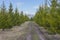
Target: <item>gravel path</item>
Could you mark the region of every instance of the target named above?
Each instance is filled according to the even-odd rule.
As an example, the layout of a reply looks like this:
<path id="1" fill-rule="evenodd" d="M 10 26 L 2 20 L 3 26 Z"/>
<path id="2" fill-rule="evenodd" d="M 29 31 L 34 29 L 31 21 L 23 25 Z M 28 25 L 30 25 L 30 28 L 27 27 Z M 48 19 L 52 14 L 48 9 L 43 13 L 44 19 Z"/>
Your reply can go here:
<path id="1" fill-rule="evenodd" d="M 32 34 L 31 36 L 32 32 L 31 34 L 32 28 L 30 21 L 27 26 L 28 26 L 28 32 L 26 36 L 26 40 L 32 40 Z"/>
<path id="2" fill-rule="evenodd" d="M 37 24 L 33 22 L 28 22 L 30 23 L 26 26 L 30 27 L 28 28 L 29 30 L 29 32 L 26 37 L 26 40 L 60 40 L 60 36 L 56 35 L 58 36 L 54 35 L 50 35 L 49 37 L 49 35 L 45 29 L 44 28 L 40 28 Z"/>
<path id="3" fill-rule="evenodd" d="M 23 23 L 23 24 L 19 26 L 15 26 L 11 29 L 10 30 L 0 31 L 0 40 L 22 40 L 24 36 L 21 36 L 25 34 L 26 34 L 27 30 L 26 31 L 28 23 L 29 22 L 27 22 Z"/>
<path id="4" fill-rule="evenodd" d="M 4 31 L 0 31 L 0 40 L 60 40 L 60 35 L 49 35 L 45 32 L 44 28 L 39 28 L 39 27 L 36 23 L 29 21 L 24 23 L 20 26 L 14 26 L 12 29 Z"/>
<path id="5" fill-rule="evenodd" d="M 33 22 L 30 22 L 28 26 L 29 26 L 29 33 L 28 33 L 26 38 L 27 40 L 35 40 L 34 38 L 36 38 L 36 40 L 47 40 L 45 37 L 38 29 L 37 25 L 35 25 Z M 36 37 L 34 37 L 36 35 Z M 36 38 L 37 36 L 38 38 Z M 36 34 L 34 35 L 34 34 Z"/>

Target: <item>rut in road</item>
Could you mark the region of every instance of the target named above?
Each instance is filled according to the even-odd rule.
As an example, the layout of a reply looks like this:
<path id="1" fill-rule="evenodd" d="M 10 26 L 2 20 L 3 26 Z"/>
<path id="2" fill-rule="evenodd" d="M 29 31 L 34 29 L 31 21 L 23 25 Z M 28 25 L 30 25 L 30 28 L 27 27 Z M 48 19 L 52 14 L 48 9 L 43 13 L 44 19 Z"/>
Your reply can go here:
<path id="1" fill-rule="evenodd" d="M 40 32 L 37 26 L 34 22 L 29 22 L 28 26 L 29 28 L 29 32 L 27 33 L 26 40 L 46 40 L 48 39 L 44 36 L 45 35 L 41 33 L 43 32 Z"/>
<path id="2" fill-rule="evenodd" d="M 23 32 L 26 32 L 25 36 L 22 37 L 21 39 L 19 36 L 18 40 L 60 40 L 60 38 L 56 38 L 56 37 L 55 38 L 51 36 L 49 37 L 48 34 L 45 33 L 42 31 L 41 27 L 39 28 L 39 26 L 34 22 L 29 21 L 24 23 L 24 24 L 22 24 L 23 27 L 26 27 L 26 29 Z M 23 30 L 23 29 L 22 30 Z M 50 37 L 51 37 L 51 38 Z"/>
<path id="3" fill-rule="evenodd" d="M 39 28 L 39 27 L 36 23 L 29 21 L 24 23 L 20 26 L 16 27 L 15 27 L 10 30 L 12 31 L 8 31 L 0 32 L 0 40 L 60 40 L 59 36 L 58 38 L 56 37 L 54 38 L 50 36 L 50 37 L 41 30 L 43 29 Z"/>

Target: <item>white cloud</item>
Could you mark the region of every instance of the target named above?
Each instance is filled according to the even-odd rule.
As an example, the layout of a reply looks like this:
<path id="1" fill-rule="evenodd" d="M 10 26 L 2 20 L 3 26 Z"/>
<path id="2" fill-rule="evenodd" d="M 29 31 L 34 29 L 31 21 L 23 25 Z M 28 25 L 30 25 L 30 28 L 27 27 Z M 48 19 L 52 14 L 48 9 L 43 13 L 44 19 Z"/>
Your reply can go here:
<path id="1" fill-rule="evenodd" d="M 18 7 L 22 6 L 24 3 L 22 2 L 17 2 L 16 5 Z"/>
<path id="2" fill-rule="evenodd" d="M 28 10 L 30 11 L 26 10 L 28 11 L 23 11 L 28 15 L 35 15 L 35 11 Z"/>
<path id="3" fill-rule="evenodd" d="M 32 8 L 37 9 L 39 8 L 39 5 L 37 5 Z"/>
<path id="4" fill-rule="evenodd" d="M 31 13 L 31 11 L 24 11 L 24 14 L 28 15 L 29 18 L 33 17 L 34 15 L 35 14 Z"/>
<path id="5" fill-rule="evenodd" d="M 25 12 L 23 13 L 28 15 L 29 13 L 29 11 L 23 11 Z"/>

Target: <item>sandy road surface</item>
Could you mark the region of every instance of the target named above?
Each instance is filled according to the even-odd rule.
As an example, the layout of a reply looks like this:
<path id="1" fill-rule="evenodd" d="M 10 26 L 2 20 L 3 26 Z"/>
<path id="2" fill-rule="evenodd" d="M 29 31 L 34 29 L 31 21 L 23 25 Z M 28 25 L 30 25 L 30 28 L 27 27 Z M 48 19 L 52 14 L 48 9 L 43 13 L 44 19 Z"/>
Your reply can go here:
<path id="1" fill-rule="evenodd" d="M 60 35 L 52 35 L 48 34 L 46 30 L 45 29 L 40 27 L 34 22 L 28 22 L 30 23 L 26 26 L 30 27 L 28 28 L 29 30 L 28 34 L 27 32 L 26 40 L 60 40 Z"/>
<path id="2" fill-rule="evenodd" d="M 4 31 L 0 31 L 0 40 L 60 40 L 60 35 L 49 35 L 46 33 L 45 32 L 44 27 L 43 29 L 36 24 L 36 23 L 29 21 L 26 22 L 19 26 L 14 26 L 12 29 Z M 43 31 L 42 32 L 42 30 L 43 30 Z"/>
<path id="3" fill-rule="evenodd" d="M 22 40 L 22 38 L 20 38 L 20 36 L 25 34 L 26 33 L 26 29 L 29 28 L 27 26 L 29 22 L 26 22 L 21 25 L 19 26 L 14 26 L 12 29 L 4 31 L 0 31 L 0 40 Z"/>

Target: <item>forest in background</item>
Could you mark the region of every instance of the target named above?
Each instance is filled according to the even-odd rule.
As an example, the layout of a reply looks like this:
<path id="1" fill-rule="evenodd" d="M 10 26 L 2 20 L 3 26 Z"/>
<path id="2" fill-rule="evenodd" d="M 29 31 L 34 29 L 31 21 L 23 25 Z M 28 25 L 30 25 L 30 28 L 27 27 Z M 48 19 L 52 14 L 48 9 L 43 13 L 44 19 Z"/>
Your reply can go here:
<path id="1" fill-rule="evenodd" d="M 6 8 L 4 1 L 3 1 L 2 5 L 0 9 L 0 30 L 1 28 L 4 32 L 5 29 L 9 29 L 13 27 L 14 26 L 18 26 L 26 21 L 30 20 L 29 19 L 27 15 L 24 15 L 23 11 L 22 10 L 19 14 L 18 8 L 16 7 L 14 12 L 13 9 L 14 11 L 13 6 L 11 2 L 7 11 Z"/>
<path id="2" fill-rule="evenodd" d="M 50 5 L 48 7 L 47 3 L 47 0 L 45 1 L 45 5 L 40 5 L 40 6 L 35 15 L 35 16 L 30 19 L 29 18 L 26 14 L 25 16 L 22 10 L 20 13 L 17 7 L 16 7 L 14 11 L 13 6 L 11 2 L 7 11 L 4 1 L 3 0 L 2 5 L 0 9 L 0 29 L 3 29 L 4 32 L 4 29 L 9 29 L 13 27 L 14 26 L 18 26 L 26 21 L 34 20 L 32 21 L 34 21 L 39 25 L 43 27 L 48 30 L 48 32 L 53 34 L 54 32 L 54 34 L 59 33 L 60 35 L 60 1 L 58 0 L 50 0 Z"/>
<path id="3" fill-rule="evenodd" d="M 36 13 L 36 14 L 33 18 L 34 21 L 41 26 L 48 30 L 48 32 L 53 34 L 54 32 L 54 34 L 59 33 L 60 35 L 60 1 L 58 0 L 50 0 L 50 5 L 48 7 L 47 2 L 47 0 L 45 1 L 45 5 L 40 6 L 37 12 Z"/>

